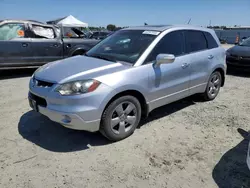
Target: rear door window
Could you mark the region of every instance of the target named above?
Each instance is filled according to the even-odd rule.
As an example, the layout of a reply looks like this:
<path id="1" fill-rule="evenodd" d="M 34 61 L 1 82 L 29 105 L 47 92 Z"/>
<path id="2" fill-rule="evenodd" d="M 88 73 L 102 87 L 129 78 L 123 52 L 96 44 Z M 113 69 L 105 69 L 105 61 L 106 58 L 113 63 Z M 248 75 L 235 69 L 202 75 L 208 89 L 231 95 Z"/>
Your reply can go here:
<path id="1" fill-rule="evenodd" d="M 214 38 L 210 33 L 206 32 L 204 32 L 205 37 L 206 37 L 208 48 L 209 49 L 217 48 L 218 46 L 218 45 Z"/>
<path id="2" fill-rule="evenodd" d="M 191 53 L 200 51 L 208 49 L 207 48 L 207 41 L 203 33 L 204 32 L 198 31 L 185 31 L 186 48 L 186 53 Z"/>
<path id="3" fill-rule="evenodd" d="M 1 25 L 0 28 L 0 40 L 12 40 L 16 38 L 24 38 L 25 36 L 25 25 L 22 23 L 6 23 L 8 24 Z"/>

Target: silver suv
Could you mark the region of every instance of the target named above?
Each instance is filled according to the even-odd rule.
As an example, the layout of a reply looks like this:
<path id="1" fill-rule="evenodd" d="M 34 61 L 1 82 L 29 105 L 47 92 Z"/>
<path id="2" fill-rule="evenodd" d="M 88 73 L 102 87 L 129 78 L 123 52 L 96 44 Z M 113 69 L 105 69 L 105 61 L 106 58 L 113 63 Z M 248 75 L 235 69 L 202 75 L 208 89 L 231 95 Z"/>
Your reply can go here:
<path id="1" fill-rule="evenodd" d="M 35 72 L 30 81 L 29 88 L 29 102 L 31 107 L 35 110 L 68 128 L 94 132 L 99 131 L 110 140 L 117 141 L 125 138 L 129 136 L 133 133 L 140 121 L 141 117 L 146 116 L 154 109 L 167 104 L 197 93 L 201 93 L 205 100 L 212 100 L 218 95 L 220 87 L 224 85 L 226 68 L 225 51 L 221 46 L 219 41 L 214 31 L 206 28 L 187 26 L 154 26 L 134 27 L 120 30 L 100 42 L 83 56 L 77 56 L 62 60 L 49 63 L 41 67 Z"/>

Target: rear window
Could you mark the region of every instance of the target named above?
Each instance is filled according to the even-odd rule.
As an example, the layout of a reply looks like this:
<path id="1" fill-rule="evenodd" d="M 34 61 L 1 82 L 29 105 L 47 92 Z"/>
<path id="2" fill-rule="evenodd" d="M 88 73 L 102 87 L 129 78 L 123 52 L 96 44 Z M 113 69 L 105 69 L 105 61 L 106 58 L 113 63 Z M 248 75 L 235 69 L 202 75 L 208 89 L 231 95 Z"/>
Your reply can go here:
<path id="1" fill-rule="evenodd" d="M 209 49 L 217 48 L 218 46 L 218 45 L 214 38 L 210 33 L 206 32 L 204 32 L 205 37 L 206 37 L 208 48 Z"/>
<path id="2" fill-rule="evenodd" d="M 186 47 L 186 53 L 189 53 L 201 51 L 207 49 L 207 42 L 205 37 L 203 33 L 204 32 L 198 31 L 185 31 Z"/>

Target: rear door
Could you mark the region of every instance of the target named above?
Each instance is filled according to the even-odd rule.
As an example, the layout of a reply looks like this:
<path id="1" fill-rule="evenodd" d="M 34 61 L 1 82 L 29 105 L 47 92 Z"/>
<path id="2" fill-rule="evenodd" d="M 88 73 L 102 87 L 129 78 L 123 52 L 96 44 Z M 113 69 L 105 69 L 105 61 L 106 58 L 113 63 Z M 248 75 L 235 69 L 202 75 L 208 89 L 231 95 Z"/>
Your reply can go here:
<path id="1" fill-rule="evenodd" d="M 26 31 L 26 26 L 24 23 L 18 22 L 11 22 L 7 23 L 3 23 L 0 27 L 0 67 L 13 67 L 17 66 L 17 67 L 29 65 L 31 63 L 30 58 L 31 54 L 30 45 L 31 39 L 27 38 Z"/>
<path id="2" fill-rule="evenodd" d="M 209 72 L 210 62 L 212 57 L 210 57 L 211 53 L 208 49 L 208 44 L 204 34 L 202 31 L 191 30 L 187 30 L 184 32 L 185 38 L 185 52 L 187 55 L 188 60 L 191 73 L 190 80 L 190 94 L 198 93 L 199 92 L 203 92 L 207 84 L 207 78 L 210 73 Z"/>
<path id="3" fill-rule="evenodd" d="M 56 33 L 53 28 L 54 27 L 49 27 L 38 25 L 31 24 L 30 26 L 29 24 L 29 36 L 31 40 L 32 58 L 34 63 L 38 65 L 40 65 L 63 58 L 63 43 L 59 35 L 58 37 Z"/>

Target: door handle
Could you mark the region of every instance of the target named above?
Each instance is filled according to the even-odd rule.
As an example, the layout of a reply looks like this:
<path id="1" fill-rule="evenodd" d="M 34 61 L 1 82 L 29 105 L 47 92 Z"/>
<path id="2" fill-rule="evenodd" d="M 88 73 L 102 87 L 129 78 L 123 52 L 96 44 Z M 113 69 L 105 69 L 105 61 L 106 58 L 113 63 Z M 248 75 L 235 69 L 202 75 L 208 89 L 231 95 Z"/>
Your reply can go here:
<path id="1" fill-rule="evenodd" d="M 187 68 L 189 65 L 188 63 L 183 63 L 182 66 L 183 69 Z"/>
<path id="2" fill-rule="evenodd" d="M 215 57 L 213 55 L 209 55 L 208 58 L 209 59 L 213 59 Z"/>
<path id="3" fill-rule="evenodd" d="M 22 47 L 27 47 L 29 45 L 26 43 L 22 43 Z"/>

